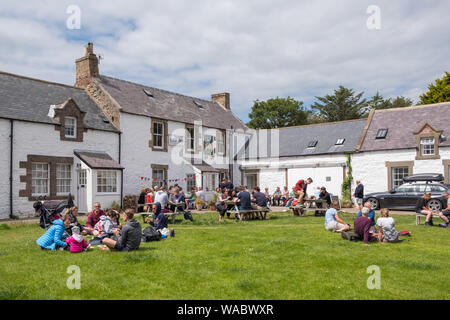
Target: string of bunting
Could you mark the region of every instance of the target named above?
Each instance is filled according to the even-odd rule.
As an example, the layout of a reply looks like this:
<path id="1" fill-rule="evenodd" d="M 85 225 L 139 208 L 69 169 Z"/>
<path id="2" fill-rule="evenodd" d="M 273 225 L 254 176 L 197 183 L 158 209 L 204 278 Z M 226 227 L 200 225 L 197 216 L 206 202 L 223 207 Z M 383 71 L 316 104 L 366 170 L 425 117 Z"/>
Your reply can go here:
<path id="1" fill-rule="evenodd" d="M 193 177 L 186 178 L 188 177 L 183 178 L 167 179 L 160 179 L 147 177 L 141 176 L 140 175 L 139 179 L 144 181 L 161 182 L 165 183 L 167 182 L 171 183 L 172 182 L 179 182 L 184 181 L 195 180 L 195 175 L 191 176 Z"/>

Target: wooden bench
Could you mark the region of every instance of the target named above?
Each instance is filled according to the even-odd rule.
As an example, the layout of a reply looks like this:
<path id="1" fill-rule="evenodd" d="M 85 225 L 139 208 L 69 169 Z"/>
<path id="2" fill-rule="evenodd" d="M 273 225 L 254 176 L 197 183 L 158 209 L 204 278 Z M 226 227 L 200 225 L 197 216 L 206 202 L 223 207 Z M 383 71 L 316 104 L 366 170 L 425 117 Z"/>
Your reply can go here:
<path id="1" fill-rule="evenodd" d="M 290 206 L 289 208 L 292 210 L 293 214 L 301 217 L 306 215 L 305 212 L 306 214 L 305 206 L 303 205 L 297 205 L 295 206 Z M 295 213 L 298 212 L 297 214 Z"/>
<path id="2" fill-rule="evenodd" d="M 269 208 L 261 209 L 241 210 L 240 211 L 236 205 L 236 210 L 227 210 L 227 213 L 232 214 L 234 213 L 240 221 L 247 220 L 254 220 L 258 219 L 265 220 L 267 219 L 267 212 L 271 211 Z"/>
<path id="3" fill-rule="evenodd" d="M 426 218 L 426 215 L 422 214 L 416 212 L 416 226 L 420 224 L 420 219 L 421 217 Z M 437 214 L 433 213 L 433 217 L 439 217 L 439 214 L 435 213 Z"/>

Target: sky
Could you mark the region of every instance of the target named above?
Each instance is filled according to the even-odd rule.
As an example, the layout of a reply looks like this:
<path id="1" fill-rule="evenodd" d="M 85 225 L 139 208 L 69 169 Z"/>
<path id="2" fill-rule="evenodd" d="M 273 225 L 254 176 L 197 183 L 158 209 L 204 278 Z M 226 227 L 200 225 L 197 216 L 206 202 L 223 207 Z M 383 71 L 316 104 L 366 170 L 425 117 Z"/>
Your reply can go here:
<path id="1" fill-rule="evenodd" d="M 204 0 L 98 1 L 32 0 L 12 1 L 0 0 L 0 71 L 73 85 L 75 81 L 75 59 L 82 57 L 87 42 L 94 42 L 94 52 L 103 55 L 99 66 L 101 74 L 208 100 L 213 93 L 230 92 L 232 111 L 246 123 L 254 101 L 289 96 L 302 101 L 307 108 L 318 99 L 314 97 L 330 94 L 341 85 L 352 88 L 357 92 L 364 91 L 366 97 L 371 97 L 378 91 L 385 97 L 406 96 L 417 102 L 420 94 L 426 91 L 428 85 L 450 68 L 450 33 L 448 21 L 450 14 L 450 0 L 411 1 L 357 0 L 311 0 L 307 1 L 291 0 L 244 0 Z"/>

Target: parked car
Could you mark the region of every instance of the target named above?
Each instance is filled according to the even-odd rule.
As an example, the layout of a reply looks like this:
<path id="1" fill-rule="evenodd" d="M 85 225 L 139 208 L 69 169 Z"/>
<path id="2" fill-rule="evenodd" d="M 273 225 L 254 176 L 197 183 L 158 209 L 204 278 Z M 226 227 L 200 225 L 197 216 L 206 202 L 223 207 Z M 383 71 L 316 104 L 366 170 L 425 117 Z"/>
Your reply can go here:
<path id="1" fill-rule="evenodd" d="M 389 191 L 367 194 L 364 198 L 364 202 L 368 201 L 371 203 L 373 208 L 377 210 L 383 208 L 395 209 L 414 210 L 417 200 L 424 195 L 425 192 L 431 192 L 432 196 L 426 205 L 432 210 L 439 211 L 443 208 L 447 207 L 447 201 L 442 196 L 443 192 L 450 192 L 450 185 L 444 184 L 442 182 L 445 178 L 440 174 L 417 174 L 406 177 L 402 180 L 405 182 L 401 185 Z"/>

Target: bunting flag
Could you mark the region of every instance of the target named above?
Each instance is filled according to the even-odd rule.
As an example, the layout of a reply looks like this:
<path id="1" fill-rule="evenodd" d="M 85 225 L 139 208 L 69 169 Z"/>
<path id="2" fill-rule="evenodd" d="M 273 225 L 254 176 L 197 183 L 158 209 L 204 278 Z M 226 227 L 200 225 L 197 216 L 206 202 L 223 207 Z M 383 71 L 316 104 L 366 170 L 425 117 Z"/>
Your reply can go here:
<path id="1" fill-rule="evenodd" d="M 138 178 L 141 180 L 145 181 L 160 182 L 166 183 L 167 182 L 171 183 L 175 182 L 186 181 L 195 180 L 196 178 L 196 176 L 194 175 L 190 177 L 181 178 L 165 179 L 150 178 L 152 177 L 139 176 Z"/>

